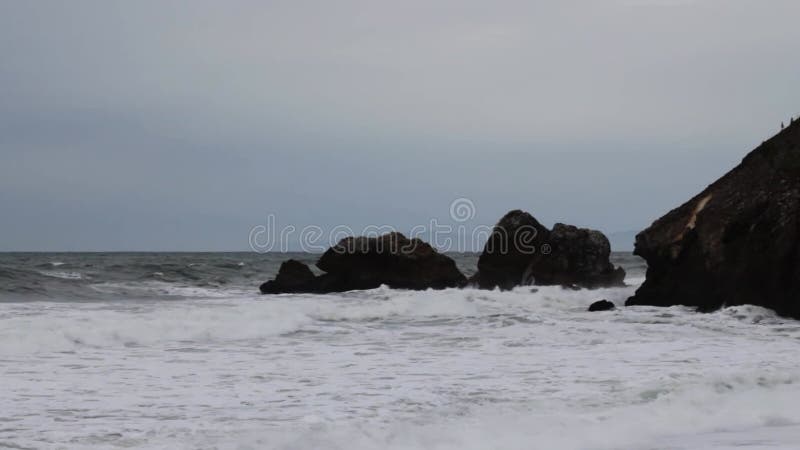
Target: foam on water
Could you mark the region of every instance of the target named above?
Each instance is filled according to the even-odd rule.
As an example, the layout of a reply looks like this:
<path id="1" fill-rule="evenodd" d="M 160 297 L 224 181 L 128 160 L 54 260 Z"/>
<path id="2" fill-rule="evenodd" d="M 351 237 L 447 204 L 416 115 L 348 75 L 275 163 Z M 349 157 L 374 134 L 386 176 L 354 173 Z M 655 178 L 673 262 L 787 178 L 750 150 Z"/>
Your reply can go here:
<path id="1" fill-rule="evenodd" d="M 83 274 L 76 272 L 50 271 L 40 271 L 39 273 L 46 276 L 51 277 L 69 280 L 78 280 L 83 278 Z"/>
<path id="2" fill-rule="evenodd" d="M 0 444 L 11 447 L 109 448 L 114 447 L 177 448 L 375 449 L 598 449 L 795 448 L 800 438 L 800 370 L 793 358 L 800 346 L 800 325 L 759 307 L 732 307 L 710 314 L 697 314 L 687 308 L 634 307 L 596 313 L 585 311 L 590 303 L 603 297 L 621 305 L 635 287 L 575 291 L 554 287 L 520 288 L 507 292 L 474 289 L 412 292 L 385 288 L 332 295 L 292 295 L 260 296 L 244 286 L 200 286 L 142 277 L 138 280 L 90 282 L 90 291 L 109 297 L 100 301 L 32 301 L 0 303 Z M 142 264 L 142 274 L 153 272 L 149 264 Z M 61 283 L 78 283 L 86 280 L 55 280 Z"/>
<path id="3" fill-rule="evenodd" d="M 278 448 L 292 449 L 313 448 L 357 449 L 385 448 L 390 449 L 476 449 L 631 449 L 764 448 L 792 449 L 800 436 L 800 414 L 796 406 L 797 387 L 793 385 L 796 379 L 791 382 L 780 380 L 777 385 L 758 384 L 742 380 L 726 380 L 682 386 L 649 402 L 631 403 L 604 409 L 589 406 L 583 410 L 564 408 L 559 405 L 541 405 L 525 409 L 511 409 L 495 407 L 476 407 L 466 415 L 436 420 L 428 423 L 402 423 L 367 429 L 360 427 L 340 427 L 332 423 L 315 423 L 303 434 L 282 433 L 276 442 L 262 432 L 254 431 L 247 438 L 252 449 L 269 443 Z"/>
<path id="4" fill-rule="evenodd" d="M 113 282 L 90 284 L 90 289 L 100 293 L 116 296 L 122 296 L 128 299 L 142 299 L 155 297 L 160 298 L 200 299 L 215 298 L 230 298 L 237 291 L 245 295 L 252 295 L 252 289 L 248 290 L 223 290 L 212 288 L 177 284 L 164 281 L 153 280 L 143 281 Z"/>
<path id="5" fill-rule="evenodd" d="M 5 312 L 1 317 L 4 325 L 0 332 L 0 357 L 15 357 L 56 352 L 73 352 L 85 349 L 112 350 L 150 346 L 167 346 L 190 342 L 192 346 L 232 343 L 248 346 L 251 341 L 296 331 L 312 320 L 306 315 L 277 304 L 219 305 L 209 302 L 199 302 L 188 308 L 184 305 L 141 302 L 134 306 L 124 307 L 93 303 L 83 304 L 76 308 L 74 304 L 20 304 L 14 313 Z"/>

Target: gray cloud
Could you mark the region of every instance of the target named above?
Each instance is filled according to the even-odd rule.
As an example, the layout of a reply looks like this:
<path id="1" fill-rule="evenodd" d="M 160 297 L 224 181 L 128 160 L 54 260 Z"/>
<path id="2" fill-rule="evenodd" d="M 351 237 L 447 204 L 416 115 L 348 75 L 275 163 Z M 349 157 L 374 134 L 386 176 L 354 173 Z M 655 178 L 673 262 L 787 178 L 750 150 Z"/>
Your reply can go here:
<path id="1" fill-rule="evenodd" d="M 794 0 L 514 2 L 441 1 L 347 2 L 279 1 L 147 1 L 3 2 L 0 6 L 0 170 L 0 249 L 245 249 L 248 229 L 274 211 L 284 223 L 360 226 L 386 222 L 403 228 L 446 214 L 451 200 L 469 196 L 478 208 L 477 222 L 492 223 L 509 208 L 526 208 L 546 222 L 566 221 L 613 231 L 640 228 L 723 173 L 800 108 L 798 44 L 800 5 Z"/>

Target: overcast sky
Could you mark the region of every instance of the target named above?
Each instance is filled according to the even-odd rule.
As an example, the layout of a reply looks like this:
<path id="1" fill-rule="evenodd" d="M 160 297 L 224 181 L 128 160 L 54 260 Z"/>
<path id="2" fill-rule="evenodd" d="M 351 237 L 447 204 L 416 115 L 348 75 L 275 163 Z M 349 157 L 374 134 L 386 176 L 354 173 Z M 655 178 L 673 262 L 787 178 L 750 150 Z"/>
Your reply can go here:
<path id="1" fill-rule="evenodd" d="M 475 203 L 475 224 L 492 224 L 506 211 L 521 207 L 549 225 L 558 221 L 610 231 L 641 229 L 709 184 L 800 111 L 800 0 L 416 1 L 80 1 L 0 1 L 0 250 L 247 250 L 249 230 L 274 212 L 279 226 L 392 224 L 403 231 L 434 218 L 448 220 L 450 202 L 463 196 Z"/>

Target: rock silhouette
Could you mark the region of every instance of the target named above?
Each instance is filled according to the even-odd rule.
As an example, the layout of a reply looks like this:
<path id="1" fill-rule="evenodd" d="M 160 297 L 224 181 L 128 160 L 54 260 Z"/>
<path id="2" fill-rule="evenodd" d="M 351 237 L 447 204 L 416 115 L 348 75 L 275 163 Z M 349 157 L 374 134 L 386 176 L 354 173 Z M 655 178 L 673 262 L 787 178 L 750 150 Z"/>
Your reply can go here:
<path id="1" fill-rule="evenodd" d="M 614 303 L 604 299 L 595 302 L 590 305 L 588 309 L 589 312 L 605 311 L 610 310 L 617 309 Z"/>
<path id="2" fill-rule="evenodd" d="M 283 263 L 276 278 L 263 284 L 261 288 L 262 293 L 323 293 L 376 288 L 383 285 L 399 289 L 421 290 L 430 288 L 435 289 L 463 286 L 467 280 L 451 258 L 437 251 L 420 239 L 409 239 L 397 232 L 377 237 L 350 237 L 343 239 L 336 245 L 330 248 L 321 256 L 316 266 L 327 273 L 309 278 L 310 269 L 302 263 L 288 261 Z M 297 264 L 302 265 L 305 269 L 300 268 Z"/>
<path id="3" fill-rule="evenodd" d="M 663 216 L 637 235 L 634 253 L 644 258 L 648 264 L 646 280 L 625 305 L 692 305 L 705 312 L 727 305 L 752 304 L 770 308 L 782 315 L 800 318 L 800 121 L 795 121 L 790 126 L 748 154 L 739 165 L 687 202 Z"/>
<path id="4" fill-rule="evenodd" d="M 528 213 L 517 209 L 506 214 L 495 226 L 478 261 L 478 272 L 470 279 L 471 283 L 486 289 L 496 288 L 509 289 L 519 285 L 558 285 L 591 288 L 624 285 L 625 272 L 621 267 L 615 268 L 609 259 L 611 251 L 609 241 L 601 232 L 558 223 L 550 231 Z"/>
<path id="5" fill-rule="evenodd" d="M 299 292 L 305 289 L 313 283 L 316 277 L 307 265 L 294 259 L 290 259 L 282 263 L 276 278 L 261 285 L 259 290 L 263 293 L 282 293 Z"/>

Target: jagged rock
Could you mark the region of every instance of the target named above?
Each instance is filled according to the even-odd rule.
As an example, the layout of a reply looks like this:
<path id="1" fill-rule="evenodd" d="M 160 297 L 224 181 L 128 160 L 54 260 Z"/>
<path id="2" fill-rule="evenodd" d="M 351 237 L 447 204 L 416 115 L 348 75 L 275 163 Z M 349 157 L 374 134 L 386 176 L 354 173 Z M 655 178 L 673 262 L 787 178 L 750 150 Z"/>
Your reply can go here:
<path id="1" fill-rule="evenodd" d="M 601 232 L 558 223 L 550 231 L 528 213 L 520 210 L 515 210 L 506 214 L 495 227 L 478 261 L 478 271 L 470 281 L 482 288 L 490 289 L 496 287 L 507 290 L 519 285 L 557 285 L 592 288 L 623 285 L 625 273 L 622 268 L 615 268 L 610 261 L 610 245 L 608 240 Z"/>
<path id="2" fill-rule="evenodd" d="M 614 267 L 610 260 L 610 243 L 604 234 L 599 231 L 557 223 L 549 235 L 550 254 L 545 257 L 534 260 L 526 270 L 523 280 L 526 284 L 531 284 L 575 286 L 593 288 L 611 286 L 620 286 L 624 284 L 625 271 L 620 267 Z"/>
<path id="3" fill-rule="evenodd" d="M 504 215 L 495 226 L 485 245 L 484 249 L 478 260 L 478 272 L 471 278 L 470 282 L 484 289 L 491 289 L 497 287 L 504 289 L 510 289 L 521 284 L 526 270 L 533 262 L 542 258 L 541 246 L 548 242 L 549 230 L 528 213 L 520 210 L 513 210 Z"/>
<path id="4" fill-rule="evenodd" d="M 265 294 L 272 293 L 283 293 L 298 292 L 306 289 L 313 284 L 316 277 L 307 265 L 294 259 L 290 259 L 282 263 L 275 279 L 263 283 L 260 287 L 260 291 Z"/>
<path id="5" fill-rule="evenodd" d="M 774 309 L 778 314 L 800 318 L 800 121 L 795 121 L 784 130 L 748 154 L 739 165 L 687 202 L 654 222 L 651 226 L 637 235 L 634 253 L 644 258 L 648 264 L 646 280 L 625 305 L 685 305 L 708 311 L 727 305 L 752 304 Z"/>
<path id="6" fill-rule="evenodd" d="M 615 309 L 616 307 L 614 303 L 604 299 L 595 302 L 590 305 L 588 309 L 589 312 L 606 311 Z"/>
<path id="7" fill-rule="evenodd" d="M 292 292 L 324 293 L 377 288 L 385 284 L 392 288 L 420 290 L 429 288 L 438 289 L 462 286 L 467 281 L 451 258 L 438 252 L 428 244 L 419 239 L 409 239 L 400 233 L 391 233 L 378 237 L 347 237 L 326 251 L 317 262 L 317 267 L 327 273 L 304 281 L 300 286 L 292 286 L 292 290 L 273 292 L 269 293 Z M 278 282 L 281 272 L 274 282 L 267 282 L 264 286 L 276 287 L 284 286 Z"/>

